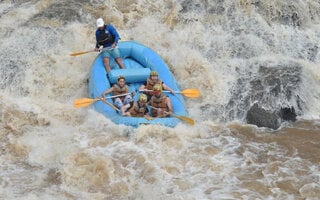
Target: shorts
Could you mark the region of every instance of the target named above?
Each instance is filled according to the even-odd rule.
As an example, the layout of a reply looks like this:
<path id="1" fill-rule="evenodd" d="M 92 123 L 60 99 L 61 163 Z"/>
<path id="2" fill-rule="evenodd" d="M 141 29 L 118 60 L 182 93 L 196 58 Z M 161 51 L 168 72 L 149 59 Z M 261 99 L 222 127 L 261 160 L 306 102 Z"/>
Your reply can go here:
<path id="1" fill-rule="evenodd" d="M 114 105 L 119 109 L 125 105 L 128 104 L 133 101 L 133 98 L 132 98 L 131 94 L 127 95 L 126 94 L 124 101 L 122 102 L 120 98 L 116 98 L 114 101 Z"/>
<path id="2" fill-rule="evenodd" d="M 115 58 L 119 58 L 120 56 L 120 52 L 118 48 L 112 48 L 114 49 L 107 50 L 103 50 L 102 53 L 102 57 L 104 58 L 108 58 L 112 57 Z"/>

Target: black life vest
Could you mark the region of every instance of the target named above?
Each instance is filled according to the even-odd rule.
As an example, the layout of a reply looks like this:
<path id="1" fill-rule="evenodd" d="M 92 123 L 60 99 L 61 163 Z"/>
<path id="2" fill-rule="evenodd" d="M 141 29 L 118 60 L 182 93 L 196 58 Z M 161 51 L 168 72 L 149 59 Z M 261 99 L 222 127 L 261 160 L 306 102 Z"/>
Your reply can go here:
<path id="1" fill-rule="evenodd" d="M 114 37 L 106 28 L 106 26 L 104 29 L 100 31 L 100 29 L 97 36 L 97 41 L 99 45 L 112 44 L 114 41 Z"/>

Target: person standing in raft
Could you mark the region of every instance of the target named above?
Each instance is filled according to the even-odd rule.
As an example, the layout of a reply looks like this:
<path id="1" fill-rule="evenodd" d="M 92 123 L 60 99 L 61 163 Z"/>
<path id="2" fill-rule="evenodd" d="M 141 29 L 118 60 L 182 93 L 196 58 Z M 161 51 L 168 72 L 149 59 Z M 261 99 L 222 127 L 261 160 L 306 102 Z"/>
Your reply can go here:
<path id="1" fill-rule="evenodd" d="M 110 59 L 111 57 L 115 58 L 116 63 L 118 64 L 121 69 L 124 69 L 125 67 L 120 56 L 120 52 L 118 48 L 116 48 L 117 46 L 118 41 L 120 38 L 118 33 L 114 26 L 107 24 L 106 26 L 102 18 L 98 18 L 96 22 L 97 26 L 97 29 L 95 33 L 96 39 L 96 45 L 94 50 L 97 51 L 102 47 L 102 55 L 105 68 L 108 74 L 111 70 L 110 63 Z"/>
<path id="2" fill-rule="evenodd" d="M 144 94 L 140 94 L 138 101 L 134 102 L 130 102 L 129 104 L 124 105 L 121 109 L 122 114 L 123 116 L 140 117 L 149 117 L 149 115 L 147 107 L 147 96 Z"/>
<path id="3" fill-rule="evenodd" d="M 149 103 L 147 104 L 151 105 L 151 111 L 152 117 L 166 117 L 171 115 L 173 111 L 172 108 L 171 100 L 170 99 L 167 95 L 163 95 L 162 92 L 162 86 L 159 84 L 155 84 L 153 88 L 153 95 L 151 98 Z"/>
<path id="4" fill-rule="evenodd" d="M 153 86 L 157 84 L 159 84 L 161 85 L 163 89 L 170 91 L 174 96 L 175 94 L 174 90 L 173 90 L 166 85 L 164 83 L 161 79 L 158 78 L 158 72 L 156 71 L 151 71 L 150 74 L 149 78 L 147 78 L 146 82 L 142 85 L 140 86 L 139 90 L 150 90 L 148 91 L 144 91 L 144 94 L 146 94 L 148 98 L 148 102 L 150 100 L 152 95 L 153 95 Z"/>
<path id="5" fill-rule="evenodd" d="M 112 92 L 114 96 L 119 96 L 114 98 L 113 97 L 114 105 L 119 109 L 121 109 L 123 105 L 129 104 L 129 103 L 133 101 L 132 95 L 133 97 L 134 93 L 127 93 L 129 92 L 129 88 L 125 81 L 125 77 L 120 75 L 117 79 L 117 84 L 115 84 L 110 88 L 106 90 L 102 93 L 102 96 L 105 100 L 106 94 L 107 94 Z"/>

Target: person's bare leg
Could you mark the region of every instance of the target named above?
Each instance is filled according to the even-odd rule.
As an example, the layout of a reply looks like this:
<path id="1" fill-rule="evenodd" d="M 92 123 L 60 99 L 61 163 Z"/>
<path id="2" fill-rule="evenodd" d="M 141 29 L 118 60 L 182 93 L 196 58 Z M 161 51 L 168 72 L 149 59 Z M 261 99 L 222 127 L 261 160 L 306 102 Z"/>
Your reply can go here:
<path id="1" fill-rule="evenodd" d="M 110 62 L 109 63 L 109 58 L 105 57 L 106 58 L 103 58 L 104 65 L 107 73 L 111 71 Z"/>
<path id="2" fill-rule="evenodd" d="M 115 60 L 121 69 L 124 69 L 125 67 L 123 63 L 121 58 L 119 57 L 120 58 L 116 58 Z"/>

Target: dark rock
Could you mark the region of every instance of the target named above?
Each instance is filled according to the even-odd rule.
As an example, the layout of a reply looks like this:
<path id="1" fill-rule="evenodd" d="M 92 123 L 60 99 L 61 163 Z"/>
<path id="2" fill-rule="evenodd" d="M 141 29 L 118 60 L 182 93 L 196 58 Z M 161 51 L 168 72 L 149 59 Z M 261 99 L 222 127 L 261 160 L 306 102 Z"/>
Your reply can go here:
<path id="1" fill-rule="evenodd" d="M 281 108 L 279 112 L 273 111 L 269 111 L 262 108 L 256 103 L 248 110 L 246 117 L 246 119 L 248 124 L 253 124 L 259 127 L 265 127 L 274 129 L 278 129 L 283 121 L 296 121 L 296 117 L 297 115 L 294 108 L 293 107 L 289 108 L 287 107 Z"/>
<path id="2" fill-rule="evenodd" d="M 294 121 L 292 122 L 296 121 L 297 114 L 296 113 L 294 107 L 289 108 L 285 107 L 286 108 L 281 108 L 281 109 L 279 113 L 280 116 L 282 120 L 289 121 Z"/>
<path id="3" fill-rule="evenodd" d="M 257 103 L 256 103 L 248 110 L 246 118 L 248 124 L 253 124 L 258 126 L 259 127 L 266 127 L 274 129 L 276 129 L 280 127 L 281 121 L 280 116 L 275 113 L 271 112 L 259 107 Z"/>
<path id="4" fill-rule="evenodd" d="M 54 19 L 58 20 L 62 23 L 65 24 L 69 22 L 78 21 L 82 22 L 85 21 L 85 15 L 83 15 L 83 11 L 82 7 L 84 2 L 78 1 L 64 1 L 60 2 L 56 2 L 52 3 L 49 7 L 40 13 L 36 14 L 31 21 L 32 22 L 45 19 L 51 20 Z"/>

